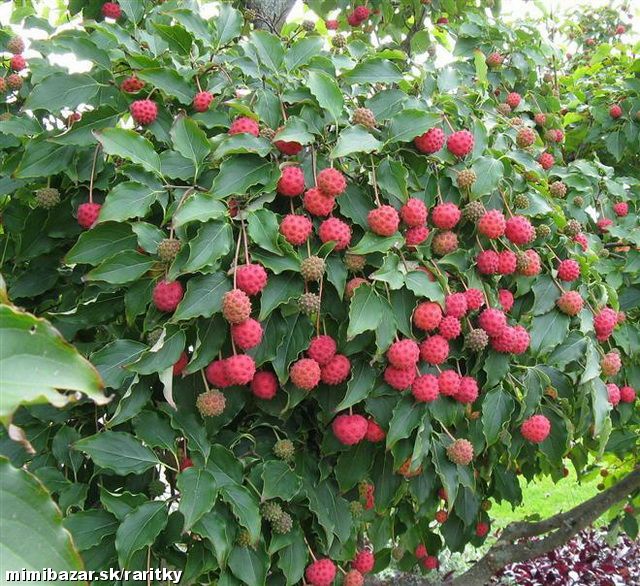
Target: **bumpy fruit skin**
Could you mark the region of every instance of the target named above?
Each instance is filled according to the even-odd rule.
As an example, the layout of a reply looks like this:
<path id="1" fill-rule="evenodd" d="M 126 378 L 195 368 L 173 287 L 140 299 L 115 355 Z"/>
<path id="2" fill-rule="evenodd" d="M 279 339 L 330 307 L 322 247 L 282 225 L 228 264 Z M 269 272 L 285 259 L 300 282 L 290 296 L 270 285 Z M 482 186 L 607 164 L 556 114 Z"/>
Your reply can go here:
<path id="1" fill-rule="evenodd" d="M 310 315 L 315 314 L 319 312 L 321 307 L 321 299 L 319 295 L 315 293 L 308 292 L 301 295 L 298 300 L 298 306 L 301 312 L 306 315 Z"/>
<path id="2" fill-rule="evenodd" d="M 343 586 L 363 586 L 364 582 L 364 578 L 361 573 L 356 570 L 351 570 L 346 573 L 343 583 Z"/>
<path id="3" fill-rule="evenodd" d="M 416 377 L 411 387 L 411 392 L 417 402 L 431 402 L 438 398 L 440 393 L 439 391 L 438 378 L 432 374 L 427 374 Z"/>
<path id="4" fill-rule="evenodd" d="M 321 370 L 320 366 L 315 360 L 308 358 L 302 358 L 293 364 L 290 369 L 290 376 L 291 380 L 296 387 L 306 390 L 311 390 L 319 384 L 321 375 Z"/>
<path id="5" fill-rule="evenodd" d="M 458 247 L 458 239 L 456 234 L 451 231 L 442 231 L 435 235 L 432 241 L 432 251 L 438 256 L 444 256 L 455 251 Z"/>
<path id="6" fill-rule="evenodd" d="M 285 461 L 290 461 L 294 457 L 295 453 L 295 447 L 292 441 L 287 439 L 279 440 L 274 444 L 273 451 L 274 455 L 278 458 Z"/>
<path id="7" fill-rule="evenodd" d="M 267 284 L 268 278 L 266 271 L 260 264 L 253 263 L 237 266 L 236 275 L 236 281 L 237 287 L 248 295 L 253 296 L 261 292 Z"/>
<path id="8" fill-rule="evenodd" d="M 492 69 L 496 69 L 500 67 L 504 61 L 504 57 L 498 52 L 492 52 L 487 56 L 485 61 L 487 66 Z"/>
<path id="9" fill-rule="evenodd" d="M 479 232 L 490 239 L 495 239 L 499 238 L 504 234 L 506 226 L 506 220 L 502 212 L 494 209 L 486 212 L 479 220 L 477 226 Z"/>
<path id="10" fill-rule="evenodd" d="M 476 536 L 481 538 L 486 536 L 488 533 L 490 528 L 488 523 L 480 522 L 476 524 L 475 532 Z"/>
<path id="11" fill-rule="evenodd" d="M 476 263 L 478 271 L 479 272 L 484 275 L 493 275 L 499 273 L 500 259 L 499 254 L 492 250 L 482 250 L 476 257 Z"/>
<path id="12" fill-rule="evenodd" d="M 288 214 L 283 219 L 280 225 L 279 230 L 286 240 L 291 244 L 299 246 L 305 243 L 312 232 L 313 226 L 310 220 L 306 216 L 294 214 Z"/>
<path id="13" fill-rule="evenodd" d="M 365 278 L 359 277 L 355 277 L 349 281 L 348 281 L 345 287 L 345 295 L 349 300 L 354 295 L 355 291 L 359 286 L 364 284 L 368 284 L 370 282 Z"/>
<path id="14" fill-rule="evenodd" d="M 610 107 L 609 112 L 611 118 L 616 119 L 620 118 L 622 116 L 623 112 L 622 108 L 617 104 L 615 104 Z"/>
<path id="15" fill-rule="evenodd" d="M 394 342 L 389 348 L 386 355 L 389 362 L 392 366 L 401 369 L 406 369 L 415 367 L 419 359 L 420 353 L 419 346 L 414 340 L 408 339 L 404 339 Z"/>
<path id="16" fill-rule="evenodd" d="M 272 524 L 272 528 L 275 533 L 280 534 L 286 534 L 290 532 L 293 527 L 293 520 L 291 516 L 286 512 L 282 512 L 279 518 L 276 519 Z"/>
<path id="17" fill-rule="evenodd" d="M 518 272 L 523 275 L 531 277 L 536 275 L 541 272 L 541 261 L 540 257 L 536 251 L 532 249 L 529 249 L 524 252 L 524 256 L 526 257 L 526 266 L 518 267 Z"/>
<path id="18" fill-rule="evenodd" d="M 342 34 L 337 34 L 333 37 L 332 42 L 332 46 L 336 47 L 337 48 L 342 48 L 346 46 L 347 42 L 347 41 L 346 37 Z"/>
<path id="19" fill-rule="evenodd" d="M 413 248 L 425 242 L 429 235 L 429 229 L 425 226 L 417 226 L 409 229 L 405 233 L 405 243 L 408 248 Z"/>
<path id="20" fill-rule="evenodd" d="M 501 310 L 493 308 L 486 308 L 479 316 L 478 323 L 483 330 L 491 337 L 496 337 L 501 335 L 507 324 L 506 316 Z"/>
<path id="21" fill-rule="evenodd" d="M 105 18 L 110 18 L 116 20 L 120 18 L 122 13 L 121 14 L 121 9 L 118 3 L 114 2 L 105 2 L 102 6 L 101 10 L 102 14 Z"/>
<path id="22" fill-rule="evenodd" d="M 249 318 L 240 323 L 231 324 L 231 335 L 234 342 L 240 349 L 247 350 L 255 347 L 260 344 L 263 334 L 263 329 L 260 323 L 256 320 L 252 318 Z"/>
<path id="23" fill-rule="evenodd" d="M 521 101 L 521 97 L 519 93 L 515 92 L 511 92 L 507 95 L 506 100 L 506 102 L 510 107 L 515 109 L 519 105 Z"/>
<path id="24" fill-rule="evenodd" d="M 599 231 L 599 232 L 603 233 L 607 232 L 609 228 L 613 225 L 613 221 L 611 219 L 607 218 L 601 218 L 597 221 L 596 225 Z"/>
<path id="25" fill-rule="evenodd" d="M 336 566 L 329 558 L 323 558 L 315 561 L 305 569 L 305 574 L 306 580 L 313 586 L 331 586 L 336 575 Z"/>
<path id="26" fill-rule="evenodd" d="M 447 511 L 441 509 L 441 510 L 436 511 L 434 518 L 439 524 L 441 524 L 447 521 L 448 517 L 448 515 Z"/>
<path id="27" fill-rule="evenodd" d="M 511 106 L 508 105 L 510 104 L 505 103 L 501 103 L 497 105 L 496 109 L 498 113 L 504 116 L 508 116 L 511 112 Z"/>
<path id="28" fill-rule="evenodd" d="M 543 127 L 546 123 L 547 119 L 546 114 L 539 112 L 534 115 L 534 122 L 539 126 Z"/>
<path id="29" fill-rule="evenodd" d="M 192 105 L 195 111 L 200 112 L 206 112 L 209 108 L 214 99 L 213 94 L 207 91 L 200 91 L 194 96 Z"/>
<path id="30" fill-rule="evenodd" d="M 565 184 L 561 181 L 554 181 L 549 187 L 549 191 L 554 197 L 563 198 L 565 197 L 567 192 L 567 188 Z"/>
<path id="31" fill-rule="evenodd" d="M 230 126 L 228 134 L 232 135 L 244 133 L 248 133 L 258 138 L 260 131 L 258 123 L 254 119 L 247 117 L 239 117 L 234 120 Z"/>
<path id="32" fill-rule="evenodd" d="M 165 238 L 158 243 L 157 252 L 159 259 L 165 262 L 169 262 L 173 260 L 177 255 L 181 248 L 181 244 L 180 240 L 173 238 Z"/>
<path id="33" fill-rule="evenodd" d="M 342 383 L 349 377 L 351 369 L 351 364 L 348 358 L 341 354 L 336 354 L 324 365 L 321 368 L 321 381 L 326 384 L 334 386 Z"/>
<path id="34" fill-rule="evenodd" d="M 612 333 L 618 322 L 618 316 L 616 312 L 609 308 L 604 308 L 594 316 L 594 327 L 598 341 L 605 341 Z"/>
<path id="35" fill-rule="evenodd" d="M 60 201 L 60 195 L 58 190 L 54 188 L 47 187 L 47 188 L 38 189 L 35 193 L 35 198 L 36 204 L 40 207 L 44 209 L 51 209 L 57 205 Z"/>
<path id="36" fill-rule="evenodd" d="M 456 226 L 461 217 L 461 211 L 455 204 L 448 202 L 437 205 L 432 211 L 431 216 L 432 223 L 438 228 L 444 230 L 449 230 Z"/>
<path id="37" fill-rule="evenodd" d="M 273 138 L 273 143 L 280 152 L 288 156 L 293 156 L 299 153 L 303 149 L 303 145 L 295 141 L 291 141 L 277 140 L 277 135 L 283 128 L 278 128 L 275 132 Z M 261 134 L 265 134 L 262 131 Z"/>
<path id="38" fill-rule="evenodd" d="M 458 174 L 456 178 L 456 183 L 460 189 L 469 189 L 473 186 L 476 181 L 477 177 L 475 171 L 472 169 L 462 169 Z"/>
<path id="39" fill-rule="evenodd" d="M 422 359 L 429 364 L 436 365 L 443 363 L 447 358 L 449 354 L 449 345 L 446 339 L 439 335 L 434 335 L 424 340 L 420 345 L 420 354 Z"/>
<path id="40" fill-rule="evenodd" d="M 25 44 L 22 38 L 16 36 L 10 39 L 7 43 L 6 47 L 9 52 L 16 55 L 23 53 L 25 48 Z"/>
<path id="41" fill-rule="evenodd" d="M 132 75 L 132 76 L 125 78 L 122 82 L 120 87 L 124 92 L 131 93 L 136 93 L 145 87 L 145 82 L 136 77 L 136 75 Z"/>
<path id="42" fill-rule="evenodd" d="M 21 71 L 25 69 L 27 65 L 25 58 L 21 55 L 15 55 L 10 58 L 9 64 L 10 70 L 17 72 Z"/>
<path id="43" fill-rule="evenodd" d="M 539 239 L 544 239 L 548 238 L 551 234 L 551 229 L 548 225 L 544 224 L 539 224 L 541 225 L 536 226 L 536 238 Z"/>
<path id="44" fill-rule="evenodd" d="M 363 416 L 357 414 L 351 415 L 343 414 L 337 416 L 332 423 L 332 430 L 335 436 L 342 444 L 350 446 L 358 443 L 365 438 L 368 426 L 367 421 Z"/>
<path id="45" fill-rule="evenodd" d="M 426 222 L 428 213 L 427 208 L 423 201 L 416 198 L 409 198 L 405 204 L 400 208 L 400 215 L 403 222 L 410 227 L 420 227 Z"/>
<path id="46" fill-rule="evenodd" d="M 426 154 L 433 154 L 441 150 L 445 144 L 446 138 L 444 132 L 439 128 L 432 128 L 422 135 L 415 138 L 414 144 L 419 152 Z"/>
<path id="47" fill-rule="evenodd" d="M 505 289 L 500 289 L 498 293 L 498 299 L 501 306 L 504 312 L 509 312 L 513 306 L 514 302 L 514 296 L 509 290 Z"/>
<path id="48" fill-rule="evenodd" d="M 164 312 L 171 312 L 175 310 L 182 299 L 184 291 L 180 282 L 176 281 L 172 281 L 162 280 L 156 284 L 153 290 L 152 297 L 153 302 L 157 309 Z"/>
<path id="49" fill-rule="evenodd" d="M 384 204 L 378 207 L 369 212 L 367 218 L 369 228 L 376 234 L 382 236 L 392 236 L 398 229 L 400 219 L 397 211 L 392 206 Z"/>
<path id="50" fill-rule="evenodd" d="M 248 319 L 252 308 L 250 299 L 244 291 L 236 288 L 228 292 L 223 296 L 222 309 L 223 316 L 230 324 L 238 324 Z"/>
<path id="51" fill-rule="evenodd" d="M 277 392 L 278 386 L 277 378 L 272 372 L 266 371 L 260 371 L 255 373 L 250 386 L 252 393 L 257 397 L 264 400 L 270 400 L 274 398 Z"/>
<path id="52" fill-rule="evenodd" d="M 526 127 L 519 130 L 516 137 L 516 142 L 519 147 L 524 148 L 528 147 L 534 144 L 536 139 L 536 134 L 534 130 L 530 128 Z"/>
<path id="53" fill-rule="evenodd" d="M 362 574 L 366 574 L 372 571 L 374 567 L 375 563 L 375 558 L 373 553 L 370 550 L 366 549 L 358 551 L 354 559 L 351 564 L 351 567 L 356 570 Z"/>
<path id="54" fill-rule="evenodd" d="M 85 229 L 90 229 L 97 221 L 101 209 L 101 205 L 96 203 L 88 202 L 79 205 L 77 211 L 77 221 L 80 226 Z"/>
<path id="55" fill-rule="evenodd" d="M 627 203 L 625 202 L 618 202 L 613 205 L 613 210 L 615 214 L 619 217 L 625 217 L 627 216 L 629 211 L 629 207 Z"/>
<path id="56" fill-rule="evenodd" d="M 6 79 L 6 83 L 11 90 L 18 90 L 22 87 L 23 83 L 23 79 L 18 73 L 14 73 L 9 75 Z"/>
<path id="57" fill-rule="evenodd" d="M 276 188 L 278 193 L 287 197 L 295 197 L 302 194 L 305 189 L 305 181 L 304 174 L 301 168 L 297 166 L 287 166 L 282 169 L 282 173 Z"/>
<path id="58" fill-rule="evenodd" d="M 461 158 L 469 154 L 473 150 L 474 144 L 474 138 L 472 133 L 467 130 L 461 130 L 449 135 L 447 139 L 447 148 L 454 156 Z"/>
<path id="59" fill-rule="evenodd" d="M 460 379 L 458 391 L 454 396 L 455 399 L 461 403 L 466 404 L 471 404 L 476 400 L 479 394 L 479 388 L 476 380 L 473 377 L 465 376 Z"/>
<path id="60" fill-rule="evenodd" d="M 566 282 L 571 282 L 579 278 L 580 274 L 580 265 L 574 260 L 570 259 L 566 259 L 561 261 L 558 265 L 557 270 L 557 274 L 559 279 Z"/>
<path id="61" fill-rule="evenodd" d="M 465 439 L 455 439 L 446 449 L 446 453 L 449 460 L 456 464 L 463 465 L 468 465 L 473 460 L 474 454 L 473 444 Z"/>
<path id="62" fill-rule="evenodd" d="M 204 417 L 214 417 L 223 413 L 226 404 L 226 400 L 223 393 L 216 389 L 211 389 L 198 395 L 196 402 L 196 407 L 203 418 Z"/>
<path id="63" fill-rule="evenodd" d="M 608 395 L 608 399 L 612 406 L 616 407 L 619 403 L 621 398 L 620 393 L 620 389 L 616 384 L 612 383 L 607 383 L 606 387 Z"/>
<path id="64" fill-rule="evenodd" d="M 358 124 L 368 128 L 372 129 L 376 127 L 376 121 L 374 113 L 370 109 L 366 108 L 357 108 L 354 112 L 352 118 L 352 124 Z"/>
<path id="65" fill-rule="evenodd" d="M 303 200 L 303 205 L 304 209 L 314 216 L 323 217 L 329 215 L 333 210 L 335 206 L 335 198 L 324 195 L 322 191 L 316 187 L 313 187 L 306 191 Z"/>
<path id="66" fill-rule="evenodd" d="M 326 20 L 325 21 L 325 25 L 328 31 L 329 30 L 337 30 L 339 25 L 338 20 L 334 19 L 328 19 Z"/>
<path id="67" fill-rule="evenodd" d="M 416 327 L 424 331 L 431 331 L 437 329 L 442 319 L 443 315 L 442 308 L 436 302 L 423 302 L 418 305 L 414 311 L 413 316 L 413 322 Z"/>
<path id="68" fill-rule="evenodd" d="M 556 304 L 560 310 L 562 312 L 570 316 L 575 316 L 582 310 L 584 302 L 578 291 L 566 291 L 557 299 Z"/>
<path id="69" fill-rule="evenodd" d="M 274 501 L 267 501 L 262 505 L 261 510 L 261 515 L 263 519 L 271 523 L 272 523 L 282 516 L 283 512 L 280 505 Z"/>
<path id="70" fill-rule="evenodd" d="M 131 116 L 137 124 L 144 125 L 148 125 L 152 123 L 157 119 L 158 109 L 156 103 L 148 99 L 136 100 L 130 106 Z"/>
<path id="71" fill-rule="evenodd" d="M 367 419 L 367 431 L 365 437 L 366 440 L 375 443 L 381 442 L 385 439 L 386 435 L 384 431 L 380 425 L 371 418 Z"/>
<path id="72" fill-rule="evenodd" d="M 336 197 L 344 193 L 347 184 L 344 175 L 336 169 L 332 168 L 326 168 L 317 173 L 317 186 L 327 197 Z"/>
<path id="73" fill-rule="evenodd" d="M 543 415 L 533 415 L 522 423 L 520 431 L 523 437 L 528 441 L 535 443 L 541 443 L 547 438 L 551 430 L 551 422 Z"/>
<path id="74" fill-rule="evenodd" d="M 383 377 L 386 383 L 393 388 L 399 391 L 403 391 L 411 387 L 416 377 L 416 372 L 415 367 L 407 369 L 400 369 L 390 365 L 385 368 L 383 373 Z"/>
<path id="75" fill-rule="evenodd" d="M 461 333 L 461 323 L 459 319 L 453 316 L 449 315 L 443 318 L 439 326 L 439 334 L 443 337 L 448 340 L 452 340 L 458 337 Z"/>
<path id="76" fill-rule="evenodd" d="M 336 244 L 334 249 L 338 251 L 343 250 L 349 246 L 352 234 L 350 226 L 338 218 L 331 217 L 321 223 L 318 231 L 318 235 L 323 244 L 335 240 Z"/>
<path id="77" fill-rule="evenodd" d="M 535 230 L 529 220 L 522 216 L 513 216 L 506 221 L 505 236 L 512 242 L 517 245 L 523 245 L 528 243 L 535 239 Z"/>
<path id="78" fill-rule="evenodd" d="M 603 376 L 613 376 L 617 375 L 620 370 L 622 366 L 620 355 L 616 352 L 610 352 L 605 354 L 600 363 L 601 368 Z"/>
<path id="79" fill-rule="evenodd" d="M 481 352 L 487 345 L 489 341 L 488 334 L 482 329 L 473 329 L 466 335 L 465 340 L 465 347 L 469 349 L 474 352 Z"/>
<path id="80" fill-rule="evenodd" d="M 466 205 L 463 209 L 462 214 L 463 219 L 470 222 L 474 223 L 478 222 L 485 212 L 483 204 L 479 201 L 472 201 Z"/>
<path id="81" fill-rule="evenodd" d="M 458 393 L 461 381 L 461 377 L 455 370 L 442 370 L 438 376 L 438 385 L 440 394 L 446 396 L 453 397 Z"/>
<path id="82" fill-rule="evenodd" d="M 325 366 L 335 355 L 337 350 L 337 346 L 334 339 L 327 335 L 319 335 L 311 340 L 307 353 L 309 357 L 317 362 L 321 366 Z"/>
<path id="83" fill-rule="evenodd" d="M 216 388 L 227 388 L 232 384 L 227 375 L 225 364 L 226 360 L 215 360 L 208 365 L 205 370 L 205 375 L 208 382 Z"/>
<path id="84" fill-rule="evenodd" d="M 232 385 L 246 385 L 251 382 L 255 374 L 255 363 L 252 357 L 245 354 L 239 354 L 228 357 L 225 361 L 225 370 L 228 378 Z"/>
<path id="85" fill-rule="evenodd" d="M 634 403 L 636 399 L 636 391 L 632 387 L 628 386 L 624 386 L 620 388 L 620 401 L 624 403 Z"/>
<path id="86" fill-rule="evenodd" d="M 445 299 L 445 311 L 448 316 L 453 316 L 460 319 L 466 315 L 468 309 L 466 295 L 463 293 L 458 292 L 447 295 Z"/>
<path id="87" fill-rule="evenodd" d="M 479 309 L 484 305 L 485 301 L 484 293 L 478 289 L 472 288 L 466 290 L 464 294 L 466 298 L 467 304 L 467 309 L 470 311 L 475 311 Z"/>
<path id="88" fill-rule="evenodd" d="M 317 256 L 310 256 L 302 260 L 301 265 L 300 272 L 304 280 L 308 282 L 311 281 L 320 281 L 325 273 L 325 260 Z"/>
<path id="89" fill-rule="evenodd" d="M 543 152 L 538 158 L 538 162 L 544 170 L 547 170 L 554 166 L 555 160 L 552 154 L 547 152 Z"/>
<path id="90" fill-rule="evenodd" d="M 173 370 L 172 372 L 173 376 L 180 376 L 186 367 L 189 360 L 188 355 L 184 352 L 182 352 L 177 362 L 173 366 Z"/>

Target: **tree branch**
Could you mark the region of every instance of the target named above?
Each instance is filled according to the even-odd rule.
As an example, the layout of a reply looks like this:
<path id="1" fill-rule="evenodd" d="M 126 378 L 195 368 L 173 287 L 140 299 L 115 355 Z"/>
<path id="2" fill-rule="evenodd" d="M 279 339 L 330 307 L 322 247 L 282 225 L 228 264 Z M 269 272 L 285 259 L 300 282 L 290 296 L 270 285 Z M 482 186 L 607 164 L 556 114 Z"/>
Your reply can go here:
<path id="1" fill-rule="evenodd" d="M 466 572 L 453 580 L 451 586 L 484 586 L 494 574 L 509 564 L 523 561 L 537 557 L 565 543 L 573 536 L 589 526 L 599 517 L 616 503 L 624 499 L 631 493 L 640 489 L 640 467 L 607 490 L 600 493 L 569 511 L 557 514 L 545 520 L 536 523 L 514 522 L 507 526 L 498 540 L 481 560 Z M 529 538 L 549 534 L 540 540 L 530 540 Z"/>
<path id="2" fill-rule="evenodd" d="M 269 29 L 275 32 L 279 32 L 284 24 L 289 13 L 295 3 L 295 0 L 249 0 L 247 3 L 249 8 L 255 11 L 259 17 L 254 24 L 256 28 L 263 29 Z"/>

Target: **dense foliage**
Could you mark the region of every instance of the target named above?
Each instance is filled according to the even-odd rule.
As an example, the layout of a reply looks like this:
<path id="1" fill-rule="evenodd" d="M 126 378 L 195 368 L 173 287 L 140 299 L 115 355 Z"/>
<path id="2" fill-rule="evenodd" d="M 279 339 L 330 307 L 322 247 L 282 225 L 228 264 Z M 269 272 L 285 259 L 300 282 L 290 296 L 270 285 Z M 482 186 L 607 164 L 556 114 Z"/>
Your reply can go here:
<path id="1" fill-rule="evenodd" d="M 13 23 L 31 32 L 27 53 L 13 31 L 2 30 L 6 69 L 0 139 L 3 278 L 1 451 L 12 464 L 3 484 L 22 483 L 38 499 L 38 478 L 62 510 L 65 526 L 87 569 L 167 567 L 182 569 L 185 584 L 296 584 L 304 577 L 318 586 L 344 580 L 329 558 L 349 573 L 343 583 L 360 585 L 361 573 L 388 567 L 433 571 L 446 553 L 482 544 L 491 526 L 491 501 L 523 502 L 519 476 L 563 478 L 571 464 L 581 479 L 603 472 L 603 489 L 636 466 L 638 450 L 640 258 L 637 214 L 640 189 L 640 65 L 628 41 L 629 15 L 619 10 L 570 19 L 508 26 L 499 19 L 499 3 L 440 0 L 371 1 L 367 6 L 309 0 L 304 23 L 288 22 L 281 31 L 258 30 L 261 15 L 222 2 L 200 8 L 195 1 L 105 3 L 72 0 L 58 27 L 35 15 L 27 2 L 14 11 Z M 611 510 L 612 527 L 637 535 L 637 518 L 630 500 Z M 65 65 L 70 52 L 84 72 L 70 73 Z M 569 57 L 554 38 L 572 37 Z"/>

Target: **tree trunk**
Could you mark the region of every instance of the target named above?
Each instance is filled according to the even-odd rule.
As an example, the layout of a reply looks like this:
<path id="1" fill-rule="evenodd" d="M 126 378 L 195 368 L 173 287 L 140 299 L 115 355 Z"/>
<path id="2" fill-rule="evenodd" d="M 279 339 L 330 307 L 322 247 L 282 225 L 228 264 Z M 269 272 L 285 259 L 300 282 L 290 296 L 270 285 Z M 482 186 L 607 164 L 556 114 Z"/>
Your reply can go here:
<path id="1" fill-rule="evenodd" d="M 254 24 L 256 28 L 268 30 L 275 33 L 279 32 L 284 24 L 289 13 L 295 4 L 295 0 L 247 0 L 247 7 L 255 12 L 256 16 Z"/>

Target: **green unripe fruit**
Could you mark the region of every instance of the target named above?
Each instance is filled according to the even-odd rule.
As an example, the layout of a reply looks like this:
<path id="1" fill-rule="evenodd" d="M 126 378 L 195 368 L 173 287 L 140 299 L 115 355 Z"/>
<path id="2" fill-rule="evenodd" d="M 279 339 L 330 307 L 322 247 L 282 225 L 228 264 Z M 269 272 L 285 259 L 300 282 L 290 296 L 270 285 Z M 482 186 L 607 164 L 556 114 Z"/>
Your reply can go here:
<path id="1" fill-rule="evenodd" d="M 563 198 L 565 197 L 567 192 L 567 188 L 565 184 L 561 181 L 556 181 L 549 185 L 549 191 L 554 197 Z"/>
<path id="2" fill-rule="evenodd" d="M 51 209 L 57 205 L 60 201 L 60 195 L 58 189 L 47 187 L 49 188 L 45 188 L 39 189 L 35 192 L 35 196 L 36 204 L 40 207 L 46 209 Z"/>
<path id="3" fill-rule="evenodd" d="M 202 417 L 214 417 L 223 413 L 226 405 L 226 398 L 218 389 L 211 389 L 198 395 L 196 402 L 196 406 Z"/>
<path id="4" fill-rule="evenodd" d="M 287 439 L 279 440 L 274 444 L 273 451 L 274 455 L 278 458 L 285 461 L 289 461 L 294 457 L 295 453 L 295 449 L 294 445 L 292 441 Z"/>
<path id="5" fill-rule="evenodd" d="M 524 209 L 529 207 L 530 203 L 529 198 L 524 194 L 519 194 L 515 196 L 514 201 L 515 206 L 520 209 Z"/>
<path id="6" fill-rule="evenodd" d="M 252 542 L 251 537 L 248 531 L 243 528 L 238 535 L 236 541 L 236 543 L 239 547 L 255 549 L 255 544 Z"/>
<path id="7" fill-rule="evenodd" d="M 472 201 L 463 208 L 462 215 L 463 218 L 468 221 L 474 223 L 478 222 L 485 212 L 483 204 L 479 201 Z"/>
<path id="8" fill-rule="evenodd" d="M 352 123 L 361 125 L 368 128 L 372 129 L 376 127 L 376 121 L 375 117 L 373 113 L 370 109 L 366 108 L 357 108 L 354 112 L 352 119 Z"/>
<path id="9" fill-rule="evenodd" d="M 341 34 L 337 34 L 333 37 L 332 41 L 332 45 L 337 48 L 342 48 L 346 46 L 347 42 L 346 37 Z"/>
<path id="10" fill-rule="evenodd" d="M 536 236 L 537 238 L 542 239 L 548 238 L 551 234 L 551 229 L 548 225 L 542 224 L 536 227 Z"/>
<path id="11" fill-rule="evenodd" d="M 575 236 L 582 231 L 582 227 L 579 221 L 574 219 L 570 219 L 564 229 L 565 234 L 571 237 Z"/>
<path id="12" fill-rule="evenodd" d="M 519 272 L 523 272 L 527 270 L 530 264 L 530 260 L 528 256 L 522 251 L 517 251 L 516 256 L 516 270 Z"/>
<path id="13" fill-rule="evenodd" d="M 358 501 L 351 501 L 349 504 L 350 511 L 353 517 L 355 518 L 359 518 L 363 514 L 364 510 L 363 504 Z"/>
<path id="14" fill-rule="evenodd" d="M 324 275 L 325 269 L 325 260 L 317 256 L 310 256 L 302 261 L 300 271 L 302 276 L 305 281 L 320 281 Z"/>
<path id="15" fill-rule="evenodd" d="M 477 177 L 475 171 L 472 169 L 464 169 L 458 173 L 456 181 L 459 188 L 464 189 L 471 188 L 476 181 Z"/>
<path id="16" fill-rule="evenodd" d="M 487 345 L 489 341 L 487 333 L 481 328 L 471 330 L 466 336 L 465 339 L 465 347 L 474 352 L 481 352 Z"/>
<path id="17" fill-rule="evenodd" d="M 264 503 L 261 510 L 262 517 L 268 522 L 272 523 L 279 519 L 283 514 L 282 508 L 279 504 L 274 501 L 269 501 Z"/>
<path id="18" fill-rule="evenodd" d="M 169 262 L 175 259 L 181 248 L 181 243 L 178 239 L 172 238 L 164 238 L 158 245 L 157 249 L 157 253 L 159 257 L 162 261 Z"/>
<path id="19" fill-rule="evenodd" d="M 314 293 L 305 293 L 298 299 L 298 306 L 301 312 L 307 315 L 318 313 L 320 311 L 321 301 L 320 296 Z"/>
<path id="20" fill-rule="evenodd" d="M 290 532 L 293 526 L 293 522 L 291 517 L 287 512 L 282 512 L 279 518 L 272 522 L 272 528 L 275 533 L 280 534 L 286 534 Z"/>
<path id="21" fill-rule="evenodd" d="M 362 270 L 366 264 L 366 257 L 361 255 L 357 255 L 349 253 L 345 254 L 345 264 L 349 270 L 354 272 Z"/>
<path id="22" fill-rule="evenodd" d="M 148 344 L 152 347 L 157 343 L 161 336 L 163 332 L 163 328 L 157 328 L 147 333 L 146 338 Z"/>
<path id="23" fill-rule="evenodd" d="M 315 30 L 315 22 L 310 20 L 306 20 L 302 22 L 302 27 L 305 31 L 310 32 Z"/>

